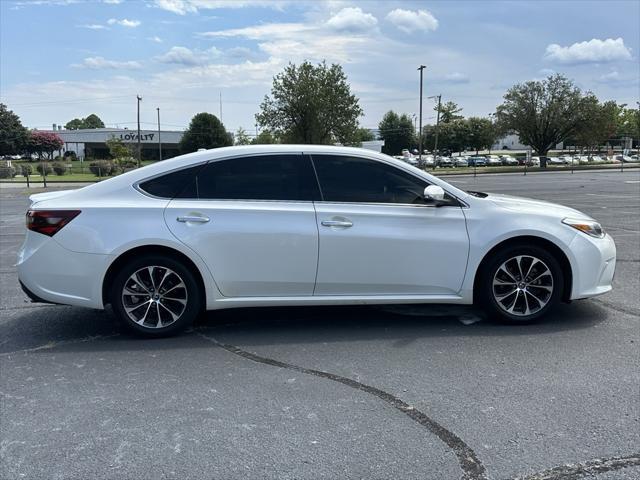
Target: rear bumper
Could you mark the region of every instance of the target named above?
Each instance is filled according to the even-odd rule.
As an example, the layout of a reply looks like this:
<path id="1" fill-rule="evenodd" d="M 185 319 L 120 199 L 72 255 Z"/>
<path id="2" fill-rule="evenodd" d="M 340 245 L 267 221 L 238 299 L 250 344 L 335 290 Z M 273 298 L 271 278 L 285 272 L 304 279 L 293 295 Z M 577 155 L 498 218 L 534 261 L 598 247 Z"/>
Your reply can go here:
<path id="1" fill-rule="evenodd" d="M 577 234 L 570 245 L 570 249 L 577 261 L 574 266 L 573 285 L 571 299 L 574 300 L 592 297 L 609 292 L 612 288 L 612 283 L 615 272 L 616 256 L 616 249 L 614 241 L 608 234 L 602 239 L 591 238 L 583 234 Z"/>
<path id="2" fill-rule="evenodd" d="M 34 301 L 78 306 L 102 309 L 102 279 L 110 261 L 110 255 L 92 254 L 73 252 L 64 248 L 52 238 L 33 232 L 28 232 L 25 241 L 18 254 L 17 268 L 19 281 L 26 294 Z"/>

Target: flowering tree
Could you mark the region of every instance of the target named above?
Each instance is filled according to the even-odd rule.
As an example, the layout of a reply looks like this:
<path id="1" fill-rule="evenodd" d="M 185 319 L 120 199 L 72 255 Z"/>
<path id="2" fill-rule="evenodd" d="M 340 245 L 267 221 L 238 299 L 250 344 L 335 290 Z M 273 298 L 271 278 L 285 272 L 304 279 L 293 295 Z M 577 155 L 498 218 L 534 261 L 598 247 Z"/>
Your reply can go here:
<path id="1" fill-rule="evenodd" d="M 29 137 L 27 144 L 27 150 L 31 153 L 36 153 L 40 159 L 46 154 L 51 158 L 56 150 L 60 150 L 64 144 L 63 140 L 55 133 L 39 131 L 31 131 Z"/>

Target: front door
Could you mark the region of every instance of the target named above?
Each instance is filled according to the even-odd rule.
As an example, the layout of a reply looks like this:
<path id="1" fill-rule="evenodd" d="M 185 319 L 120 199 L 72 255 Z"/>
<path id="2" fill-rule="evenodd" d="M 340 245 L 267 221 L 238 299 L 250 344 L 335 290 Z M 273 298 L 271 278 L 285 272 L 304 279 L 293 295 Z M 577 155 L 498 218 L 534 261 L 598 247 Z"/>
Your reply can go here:
<path id="1" fill-rule="evenodd" d="M 332 155 L 312 155 L 320 184 L 323 200 L 316 203 L 319 234 L 319 261 L 315 295 L 452 295 L 460 290 L 465 273 L 469 244 L 463 212 L 457 201 L 451 197 L 451 205 L 437 207 L 425 204 L 422 193 L 429 182 L 395 166 L 364 158 Z"/>
<path id="2" fill-rule="evenodd" d="M 318 237 L 313 200 L 318 198 L 317 182 L 309 159 L 299 154 L 268 154 L 213 161 L 200 170 L 185 190 L 169 203 L 165 211 L 165 221 L 174 235 L 200 255 L 208 265 L 222 294 L 228 297 L 260 297 L 312 295 L 317 267 Z"/>

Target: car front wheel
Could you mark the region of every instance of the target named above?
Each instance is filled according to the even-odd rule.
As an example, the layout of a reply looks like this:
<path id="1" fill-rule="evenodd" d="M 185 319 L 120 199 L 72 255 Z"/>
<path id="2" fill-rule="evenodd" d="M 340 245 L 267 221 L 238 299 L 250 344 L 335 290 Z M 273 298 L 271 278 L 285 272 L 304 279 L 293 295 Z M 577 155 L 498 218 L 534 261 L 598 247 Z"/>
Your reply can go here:
<path id="1" fill-rule="evenodd" d="M 117 274 L 112 285 L 111 304 L 120 321 L 133 332 L 150 337 L 162 337 L 174 334 L 188 327 L 200 313 L 201 297 L 197 282 L 191 271 L 175 259 L 158 255 L 145 255 L 129 263 Z"/>
<path id="2" fill-rule="evenodd" d="M 545 315 L 562 298 L 563 280 L 563 273 L 558 261 L 544 249 L 537 246 L 514 246 L 499 252 L 491 258 L 481 273 L 479 288 L 480 300 L 491 318 L 512 323 L 528 323 Z"/>

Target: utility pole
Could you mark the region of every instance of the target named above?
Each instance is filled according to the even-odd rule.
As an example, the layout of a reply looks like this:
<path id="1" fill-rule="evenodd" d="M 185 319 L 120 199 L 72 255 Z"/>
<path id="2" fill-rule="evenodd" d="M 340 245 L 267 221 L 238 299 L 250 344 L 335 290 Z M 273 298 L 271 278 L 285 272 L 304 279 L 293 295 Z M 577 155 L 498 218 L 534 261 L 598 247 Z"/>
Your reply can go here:
<path id="1" fill-rule="evenodd" d="M 219 119 L 221 123 L 222 121 L 222 99 L 221 92 L 219 92 Z"/>
<path id="2" fill-rule="evenodd" d="M 420 71 L 420 87 L 419 110 L 419 128 L 418 132 L 419 144 L 419 154 L 418 165 L 422 168 L 422 155 L 423 151 L 422 138 L 422 114 L 423 92 L 423 71 L 427 66 L 421 65 L 416 69 Z"/>
<path id="3" fill-rule="evenodd" d="M 435 133 L 434 148 L 434 152 L 436 156 L 438 153 L 438 146 L 439 124 L 440 117 L 441 103 L 441 94 L 437 95 L 438 100 L 437 111 L 437 115 Z"/>
<path id="4" fill-rule="evenodd" d="M 160 119 L 160 111 L 159 107 L 157 107 L 157 111 L 158 131 L 158 139 L 159 157 L 159 161 L 162 161 L 162 151 L 161 138 Z"/>
<path id="5" fill-rule="evenodd" d="M 140 168 L 141 164 L 141 143 L 140 122 L 140 102 L 143 98 L 139 95 L 137 95 L 137 151 L 137 167 Z"/>

